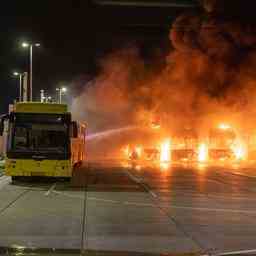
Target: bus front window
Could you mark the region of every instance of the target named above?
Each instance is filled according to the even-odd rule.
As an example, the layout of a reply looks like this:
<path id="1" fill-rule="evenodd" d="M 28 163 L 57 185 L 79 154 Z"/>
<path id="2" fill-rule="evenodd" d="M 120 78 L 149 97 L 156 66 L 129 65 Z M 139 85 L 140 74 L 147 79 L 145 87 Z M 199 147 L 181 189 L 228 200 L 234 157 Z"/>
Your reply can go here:
<path id="1" fill-rule="evenodd" d="M 23 150 L 30 151 L 47 151 L 64 152 L 66 148 L 67 142 L 68 132 L 67 126 L 62 124 L 32 124 L 25 127 L 20 126 L 17 124 L 14 130 L 13 149 L 19 151 Z"/>
<path id="2" fill-rule="evenodd" d="M 27 132 L 26 128 L 22 127 L 17 127 L 16 129 L 14 143 L 14 148 L 19 150 L 26 149 L 27 145 Z"/>

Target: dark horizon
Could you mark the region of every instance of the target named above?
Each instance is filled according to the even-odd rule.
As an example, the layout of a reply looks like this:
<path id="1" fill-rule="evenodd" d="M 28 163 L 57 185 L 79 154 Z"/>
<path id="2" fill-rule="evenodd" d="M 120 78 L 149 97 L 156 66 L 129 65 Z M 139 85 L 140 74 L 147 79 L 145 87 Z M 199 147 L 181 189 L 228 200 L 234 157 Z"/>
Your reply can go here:
<path id="1" fill-rule="evenodd" d="M 92 1 L 78 1 L 74 4 L 70 1 L 62 1 L 61 4 L 49 0 L 45 1 L 39 1 L 30 4 L 14 0 L 4 4 L 0 20 L 2 25 L 0 31 L 2 39 L 0 45 L 2 60 L 0 71 L 1 84 L 4 91 L 0 97 L 0 114 L 8 111 L 8 104 L 12 102 L 14 98 L 18 98 L 18 81 L 12 76 L 12 72 L 16 70 L 21 72 L 28 71 L 28 51 L 19 47 L 22 41 L 40 42 L 42 46 L 34 52 L 33 80 L 34 98 L 39 99 L 39 89 L 44 89 L 50 94 L 55 96 L 55 88 L 61 84 L 69 84 L 74 80 L 90 79 L 97 73 L 98 61 L 106 54 L 118 48 L 134 45 L 140 49 L 143 58 L 150 60 L 155 58 L 155 51 L 160 49 L 163 53 L 169 50 L 168 34 L 172 21 L 185 9 L 180 7 L 154 8 L 128 6 L 105 6 Z M 77 93 L 77 88 L 70 88 L 72 96 Z"/>

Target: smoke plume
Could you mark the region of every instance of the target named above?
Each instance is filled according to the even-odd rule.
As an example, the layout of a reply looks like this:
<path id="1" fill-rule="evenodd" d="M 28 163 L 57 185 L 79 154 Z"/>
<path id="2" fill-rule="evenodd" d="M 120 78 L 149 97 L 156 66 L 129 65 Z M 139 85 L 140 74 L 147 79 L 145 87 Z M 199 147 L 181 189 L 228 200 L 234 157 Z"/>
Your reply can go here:
<path id="1" fill-rule="evenodd" d="M 76 118 L 87 122 L 92 131 L 103 130 L 109 128 L 144 123 L 155 118 L 161 119 L 164 124 L 173 128 L 188 127 L 198 128 L 224 119 L 232 122 L 243 123 L 247 128 L 253 125 L 253 120 L 256 113 L 254 103 L 256 99 L 256 26 L 251 12 L 254 8 L 253 1 L 219 0 L 200 0 L 201 9 L 196 12 L 185 13 L 178 17 L 172 25 L 169 36 L 172 49 L 166 59 L 166 66 L 159 71 L 158 67 L 148 69 L 136 48 L 122 49 L 108 55 L 100 62 L 101 72 L 97 77 L 86 84 L 80 96 L 75 99 L 73 106 L 73 112 Z"/>

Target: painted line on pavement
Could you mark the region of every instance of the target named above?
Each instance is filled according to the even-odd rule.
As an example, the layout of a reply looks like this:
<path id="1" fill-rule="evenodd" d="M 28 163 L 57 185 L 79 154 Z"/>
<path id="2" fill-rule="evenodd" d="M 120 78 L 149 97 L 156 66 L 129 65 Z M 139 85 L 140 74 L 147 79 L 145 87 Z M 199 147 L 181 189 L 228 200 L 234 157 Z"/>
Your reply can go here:
<path id="1" fill-rule="evenodd" d="M 83 199 L 85 198 L 82 196 L 73 195 L 62 192 L 56 191 L 57 190 L 52 190 L 51 192 L 56 194 L 61 195 L 72 198 L 76 198 Z"/>
<path id="2" fill-rule="evenodd" d="M 216 184 L 225 185 L 223 182 L 217 180 L 211 179 L 206 179 L 206 182 L 211 182 Z"/>
<path id="3" fill-rule="evenodd" d="M 9 208 L 13 206 L 19 199 L 29 192 L 31 191 L 29 190 L 25 190 L 21 193 L 14 199 L 1 209 L 0 210 L 0 215 Z"/>
<path id="4" fill-rule="evenodd" d="M 147 188 L 148 192 L 154 197 L 157 198 L 158 197 L 155 192 L 151 191 L 153 190 L 148 190 L 148 188 Z M 145 187 L 146 187 L 143 183 L 142 182 L 142 186 Z"/>
<path id="5" fill-rule="evenodd" d="M 143 206 L 148 207 L 155 207 L 155 205 L 153 204 L 142 203 L 130 202 L 126 201 L 128 202 L 123 202 L 123 204 L 128 205 L 140 206 L 145 207 Z"/>
<path id="6" fill-rule="evenodd" d="M 157 198 L 158 197 L 156 193 L 152 191 L 149 187 L 144 184 L 146 183 L 144 183 L 142 178 L 139 178 L 135 176 L 128 171 L 125 171 L 125 175 L 126 173 L 134 182 L 139 184 L 140 185 L 149 193 L 155 198 Z"/>
<path id="7" fill-rule="evenodd" d="M 221 256 L 230 255 L 241 254 L 245 254 L 256 253 L 256 249 L 253 249 L 249 250 L 245 250 L 235 251 L 223 253 L 215 254 L 215 256 Z"/>
<path id="8" fill-rule="evenodd" d="M 143 181 L 139 178 L 138 178 L 132 174 L 128 171 L 125 171 L 125 175 L 126 173 L 127 175 L 128 176 L 134 181 L 137 183 L 141 183 Z"/>
<path id="9" fill-rule="evenodd" d="M 243 173 L 235 171 L 236 172 L 232 172 L 232 174 L 233 174 L 245 177 L 252 178 L 256 178 L 256 176 L 251 175 L 247 175 Z"/>
<path id="10" fill-rule="evenodd" d="M 49 196 L 51 192 L 55 189 L 57 183 L 55 182 L 44 195 L 47 196 Z"/>
<path id="11" fill-rule="evenodd" d="M 236 213 L 256 214 L 256 210 L 245 210 L 217 208 L 213 208 L 195 207 L 184 206 L 172 205 L 168 205 L 169 210 L 170 209 L 180 209 L 187 210 L 200 211 L 217 212 Z M 143 203 L 126 201 L 122 201 L 93 197 L 88 197 L 88 200 L 94 201 L 98 201 L 108 203 L 118 204 L 125 205 L 131 205 L 145 207 L 155 207 L 155 205 L 153 204 L 148 203 Z M 72 195 L 54 190 L 50 192 L 57 194 L 72 198 L 84 199 L 82 198 L 84 197 L 77 195 Z M 162 207 L 166 209 L 165 205 L 161 204 L 161 208 Z"/>
<path id="12" fill-rule="evenodd" d="M 248 175 L 242 172 L 238 171 L 237 170 L 237 169 L 231 168 L 227 168 L 229 169 L 225 169 L 221 170 L 226 172 L 223 173 L 233 175 L 237 175 L 246 177 L 251 178 L 256 178 L 256 175 Z M 242 169 L 240 168 L 238 169 L 242 170 L 244 169 L 242 168 Z M 249 168 L 244 168 L 245 169 L 251 169 Z"/>
<path id="13" fill-rule="evenodd" d="M 234 213 L 243 213 L 252 214 L 256 214 L 256 209 L 255 211 L 251 210 L 239 210 L 235 209 L 213 208 L 208 208 L 196 207 L 182 206 L 170 205 L 169 208 L 182 209 L 190 210 L 203 211 L 221 212 Z M 163 207 L 165 208 L 164 205 Z"/>
<path id="14" fill-rule="evenodd" d="M 67 194 L 67 193 L 54 190 L 51 192 L 56 194 L 65 196 L 71 198 L 84 199 L 84 197 L 79 195 L 75 195 Z M 93 197 L 89 197 L 86 199 L 94 201 L 99 201 L 111 203 L 120 203 L 122 202 L 114 200 L 106 199 L 99 198 Z"/>
<path id="15" fill-rule="evenodd" d="M 95 201 L 99 201 L 109 203 L 119 204 L 128 205 L 145 206 L 153 207 L 155 205 L 151 204 L 139 203 L 136 202 L 122 201 L 107 199 L 92 197 L 88 197 L 88 200 Z M 83 197 L 78 195 L 73 195 L 62 192 L 61 192 L 54 190 L 51 192 L 60 195 L 61 195 L 72 198 L 76 198 L 83 199 Z"/>
<path id="16" fill-rule="evenodd" d="M 234 196 L 230 195 L 232 196 L 217 195 L 213 195 L 211 194 L 210 196 L 210 193 L 207 197 L 211 199 L 223 199 L 236 200 L 240 200 L 251 201 L 256 202 L 256 198 L 246 197 L 242 196 L 238 197 L 240 196 Z"/>
<path id="17" fill-rule="evenodd" d="M 119 201 L 108 199 L 104 199 L 92 197 L 88 197 L 88 200 L 99 201 L 113 203 L 121 203 L 121 201 Z"/>

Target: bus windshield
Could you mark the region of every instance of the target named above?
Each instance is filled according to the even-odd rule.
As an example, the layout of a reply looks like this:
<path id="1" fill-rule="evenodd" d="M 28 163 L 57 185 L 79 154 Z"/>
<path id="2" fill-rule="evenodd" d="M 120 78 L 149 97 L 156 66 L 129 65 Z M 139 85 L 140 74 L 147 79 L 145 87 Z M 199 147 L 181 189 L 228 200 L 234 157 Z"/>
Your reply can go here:
<path id="1" fill-rule="evenodd" d="M 9 153 L 26 153 L 27 157 L 29 157 L 31 153 L 43 153 L 53 155 L 66 155 L 69 151 L 69 131 L 70 115 L 56 114 L 46 114 L 20 113 L 16 113 L 12 116 L 10 125 L 11 132 L 9 140 Z M 19 155 L 14 155 L 17 157 Z"/>
<path id="2" fill-rule="evenodd" d="M 60 153 L 65 151 L 67 143 L 68 129 L 67 125 L 63 124 L 16 124 L 14 128 L 14 133 L 12 147 L 14 151 L 37 151 L 42 152 L 48 151 L 46 152 L 52 151 Z"/>

